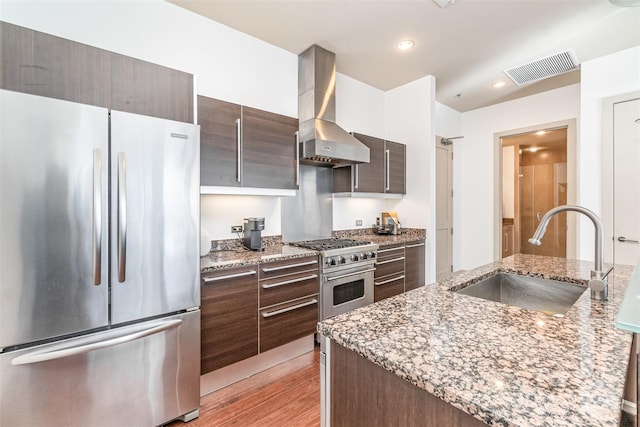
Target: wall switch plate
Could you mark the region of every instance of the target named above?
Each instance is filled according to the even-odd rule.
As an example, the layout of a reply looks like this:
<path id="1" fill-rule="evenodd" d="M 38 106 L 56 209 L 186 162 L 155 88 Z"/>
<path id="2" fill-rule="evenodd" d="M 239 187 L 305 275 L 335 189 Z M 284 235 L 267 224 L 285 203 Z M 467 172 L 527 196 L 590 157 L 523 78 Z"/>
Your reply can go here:
<path id="1" fill-rule="evenodd" d="M 237 225 L 239 226 L 231 226 L 231 232 L 234 233 L 238 233 L 243 232 L 243 226 L 241 225 Z"/>
<path id="2" fill-rule="evenodd" d="M 358 220 L 356 220 L 356 226 L 362 226 L 362 220 L 360 219 Z"/>

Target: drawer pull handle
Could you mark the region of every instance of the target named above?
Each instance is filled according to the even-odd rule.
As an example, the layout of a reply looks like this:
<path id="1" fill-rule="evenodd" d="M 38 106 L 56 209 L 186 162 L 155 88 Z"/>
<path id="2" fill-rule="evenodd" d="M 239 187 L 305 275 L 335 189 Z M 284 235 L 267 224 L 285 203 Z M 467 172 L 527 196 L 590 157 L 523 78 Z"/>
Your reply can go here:
<path id="1" fill-rule="evenodd" d="M 425 246 L 425 243 L 424 242 L 422 243 L 410 245 L 406 245 L 406 248 L 412 248 L 416 247 Z"/>
<path id="2" fill-rule="evenodd" d="M 271 284 L 263 284 L 262 287 L 264 289 L 268 289 L 293 283 L 299 282 L 311 279 L 317 278 L 319 276 L 315 274 L 307 276 L 298 278 L 284 281 Z"/>
<path id="3" fill-rule="evenodd" d="M 394 278 L 379 282 L 374 282 L 375 286 L 383 285 L 388 283 L 403 279 L 406 277 L 403 275 L 399 276 Z"/>
<path id="4" fill-rule="evenodd" d="M 393 251 L 403 250 L 403 247 L 393 247 L 395 248 L 385 249 L 380 249 L 376 252 L 380 253 L 383 253 Z"/>
<path id="5" fill-rule="evenodd" d="M 343 278 L 352 276 L 357 275 L 361 275 L 365 273 L 373 272 L 377 269 L 373 268 L 372 269 L 362 270 L 364 271 L 359 271 L 342 275 L 331 277 L 327 277 L 326 280 L 329 281 L 338 280 Z"/>
<path id="6" fill-rule="evenodd" d="M 317 304 L 318 301 L 315 299 L 303 303 L 278 310 L 270 312 L 266 312 L 261 315 L 265 318 L 266 318 L 281 314 L 301 308 L 312 305 Z"/>
<path id="7" fill-rule="evenodd" d="M 276 267 L 270 267 L 272 268 L 267 267 L 263 268 L 263 272 L 269 272 L 276 271 L 293 268 L 302 266 L 311 265 L 317 264 L 317 260 L 313 260 L 315 261 L 310 261 L 301 263 L 282 266 Z"/>
<path id="8" fill-rule="evenodd" d="M 400 261 L 404 260 L 406 258 L 403 256 L 401 257 L 400 257 L 388 260 L 382 261 L 380 261 L 376 262 L 376 265 L 380 265 L 389 263 L 393 262 Z"/>
<path id="9" fill-rule="evenodd" d="M 229 279 L 253 275 L 257 274 L 255 270 L 251 270 L 253 271 L 250 271 L 234 274 L 222 276 L 214 277 L 208 277 L 203 279 L 204 282 L 207 283 Z"/>

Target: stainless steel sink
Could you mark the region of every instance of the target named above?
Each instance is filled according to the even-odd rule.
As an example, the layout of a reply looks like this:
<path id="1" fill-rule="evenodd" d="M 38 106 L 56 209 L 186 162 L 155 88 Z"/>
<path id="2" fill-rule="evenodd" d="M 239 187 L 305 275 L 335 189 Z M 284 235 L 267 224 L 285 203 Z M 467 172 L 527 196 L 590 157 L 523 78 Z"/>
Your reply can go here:
<path id="1" fill-rule="evenodd" d="M 511 305 L 552 315 L 564 315 L 588 287 L 559 281 L 506 273 L 499 273 L 457 291 L 457 293 Z"/>

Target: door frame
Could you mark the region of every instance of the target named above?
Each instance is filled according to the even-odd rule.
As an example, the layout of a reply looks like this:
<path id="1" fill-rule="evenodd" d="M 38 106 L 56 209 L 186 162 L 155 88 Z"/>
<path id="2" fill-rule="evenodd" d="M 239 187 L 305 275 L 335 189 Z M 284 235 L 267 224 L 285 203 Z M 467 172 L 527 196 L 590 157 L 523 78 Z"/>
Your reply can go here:
<path id="1" fill-rule="evenodd" d="M 602 101 L 602 161 L 601 165 L 602 169 L 602 188 L 601 198 L 602 202 L 601 211 L 602 212 L 601 219 L 603 223 L 604 230 L 608 231 L 608 235 L 603 236 L 604 244 L 604 262 L 613 262 L 613 243 L 614 211 L 614 121 L 613 110 L 615 104 L 634 100 L 640 98 L 640 90 L 627 93 L 605 98 Z"/>
<path id="2" fill-rule="evenodd" d="M 541 124 L 494 133 L 494 197 L 493 216 L 494 220 L 493 229 L 493 260 L 501 260 L 502 248 L 502 142 L 502 138 L 531 133 L 542 130 L 567 128 L 567 204 L 572 205 L 576 204 L 577 198 L 577 157 L 576 118 Z M 577 243 L 579 222 L 574 215 L 568 215 L 567 220 L 567 258 L 572 259 L 576 258 Z"/>
<path id="3" fill-rule="evenodd" d="M 443 137 L 436 135 L 434 149 L 434 156 L 436 171 L 435 183 L 436 189 L 436 203 L 437 205 L 437 188 L 439 184 L 437 170 L 437 150 L 441 149 L 447 152 L 448 171 L 447 178 L 447 186 L 449 191 L 449 195 L 447 198 L 447 210 L 449 213 L 449 228 L 451 231 L 448 235 L 448 254 L 450 269 L 447 275 L 438 277 L 437 262 L 437 255 L 434 260 L 436 280 L 439 281 L 451 276 L 454 270 L 453 256 L 454 252 L 453 243 L 454 245 L 453 232 L 454 217 L 453 204 L 453 152 L 454 146 L 453 144 L 447 145 L 442 144 Z M 436 252 L 438 249 L 438 243 L 437 236 L 438 226 L 437 215 L 438 209 L 436 205 L 434 216 L 435 220 L 434 229 L 434 239 Z"/>

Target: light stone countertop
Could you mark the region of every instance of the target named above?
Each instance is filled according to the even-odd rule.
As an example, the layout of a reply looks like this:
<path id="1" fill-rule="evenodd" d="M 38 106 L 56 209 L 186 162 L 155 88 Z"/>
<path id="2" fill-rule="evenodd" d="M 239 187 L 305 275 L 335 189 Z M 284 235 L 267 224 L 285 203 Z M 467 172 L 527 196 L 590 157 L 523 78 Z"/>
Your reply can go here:
<path id="1" fill-rule="evenodd" d="M 588 288 L 562 319 L 540 313 L 456 293 L 449 290 L 463 288 L 469 281 L 476 281 L 500 271 L 567 281 L 586 285 L 593 263 L 530 255 L 514 255 L 506 259 L 458 274 L 453 277 L 326 320 L 318 324 L 318 331 L 338 343 L 490 425 L 503 426 L 618 426 L 621 404 L 632 334 L 615 328 L 614 320 L 633 270 L 632 266 L 616 266 L 609 284 L 609 300 L 605 303 L 591 300 Z"/>

